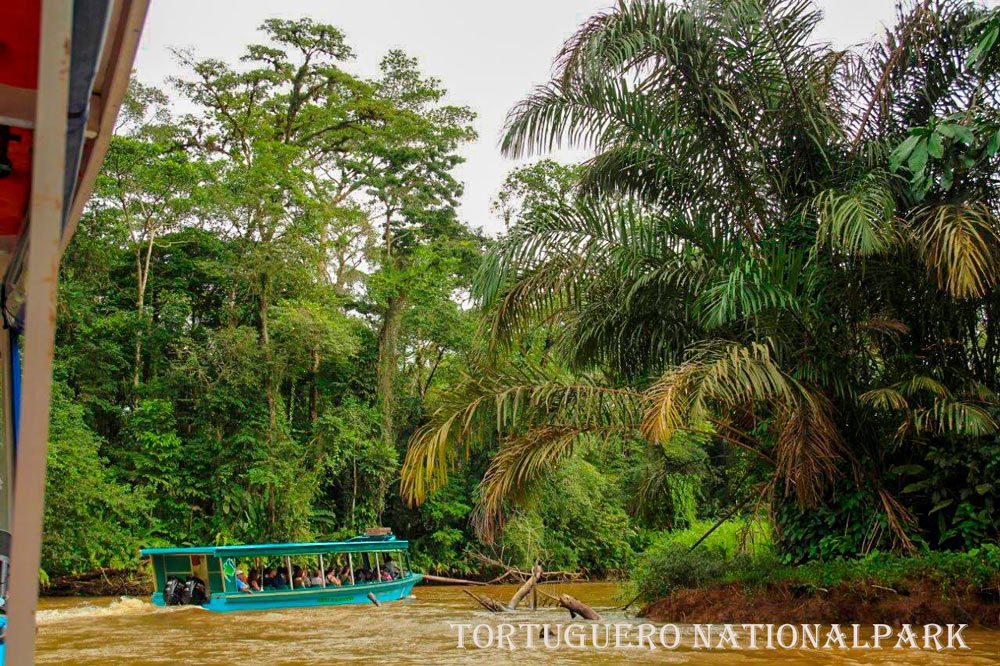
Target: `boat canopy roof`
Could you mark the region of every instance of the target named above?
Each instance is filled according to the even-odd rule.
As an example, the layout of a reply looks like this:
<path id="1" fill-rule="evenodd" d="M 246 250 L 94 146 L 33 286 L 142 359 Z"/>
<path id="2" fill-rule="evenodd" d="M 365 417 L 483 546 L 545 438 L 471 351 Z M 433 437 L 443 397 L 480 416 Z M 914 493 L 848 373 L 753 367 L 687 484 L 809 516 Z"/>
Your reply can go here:
<path id="1" fill-rule="evenodd" d="M 140 550 L 141 556 L 162 555 L 204 555 L 218 557 L 242 557 L 300 555 L 334 553 L 383 552 L 408 550 L 408 541 L 396 539 L 393 535 L 376 537 L 361 536 L 345 541 L 315 542 L 309 543 L 287 543 L 252 545 L 200 546 L 167 548 L 146 548 Z"/>

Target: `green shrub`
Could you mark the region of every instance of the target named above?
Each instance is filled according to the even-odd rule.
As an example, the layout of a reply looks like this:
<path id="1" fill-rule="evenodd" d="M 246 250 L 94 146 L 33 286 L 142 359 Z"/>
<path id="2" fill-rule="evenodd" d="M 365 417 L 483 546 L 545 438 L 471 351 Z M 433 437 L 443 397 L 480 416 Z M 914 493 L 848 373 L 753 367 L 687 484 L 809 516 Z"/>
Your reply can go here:
<path id="1" fill-rule="evenodd" d="M 735 583 L 751 588 L 777 583 L 790 583 L 815 590 L 827 590 L 838 585 L 863 583 L 903 590 L 909 584 L 930 582 L 938 586 L 942 595 L 987 591 L 1000 592 L 1000 545 L 988 544 L 966 552 L 932 551 L 911 555 L 877 552 L 860 559 L 840 559 L 828 561 L 813 561 L 800 565 L 783 564 L 774 551 L 763 549 L 755 554 L 726 552 L 723 546 L 700 546 L 694 551 L 679 543 L 668 543 L 647 552 L 633 572 L 632 580 L 636 594 L 649 601 L 664 597 L 681 588 L 696 588 Z"/>

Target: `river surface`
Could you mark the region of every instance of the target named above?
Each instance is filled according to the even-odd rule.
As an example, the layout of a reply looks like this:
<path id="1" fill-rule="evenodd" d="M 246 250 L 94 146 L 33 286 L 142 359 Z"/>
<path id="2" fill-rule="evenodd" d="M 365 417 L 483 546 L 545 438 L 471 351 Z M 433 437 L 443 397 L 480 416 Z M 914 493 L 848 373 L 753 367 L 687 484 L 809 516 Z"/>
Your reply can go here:
<path id="1" fill-rule="evenodd" d="M 582 650 L 566 647 L 525 649 L 525 632 L 514 634 L 515 649 L 477 649 L 467 634 L 465 650 L 457 647 L 458 630 L 449 623 L 488 623 L 495 628 L 503 622 L 563 624 L 563 631 L 572 621 L 562 608 L 542 608 L 498 615 L 479 610 L 475 602 L 456 587 L 416 586 L 412 598 L 381 606 L 345 606 L 215 614 L 196 607 L 160 608 L 136 598 L 41 599 L 38 616 L 37 664 L 126 664 L 138 666 L 170 664 L 202 664 L 214 666 L 253 664 L 307 665 L 352 662 L 378 664 L 422 663 L 443 666 L 466 664 L 590 664 L 649 663 L 763 666 L 770 663 L 851 665 L 862 664 L 1000 664 L 1000 630 L 964 630 L 963 635 L 971 650 L 944 652 L 901 650 L 692 650 L 694 631 L 690 625 L 678 624 L 682 640 L 677 650 L 597 649 L 589 646 Z M 619 589 L 612 583 L 581 583 L 543 588 L 552 595 L 567 592 L 600 610 L 624 603 Z M 645 621 L 619 611 L 601 610 L 604 623 L 628 622 L 637 626 Z M 513 594 L 514 586 L 476 587 L 475 591 L 506 601 Z M 480 633 L 481 644 L 487 641 L 486 629 Z"/>

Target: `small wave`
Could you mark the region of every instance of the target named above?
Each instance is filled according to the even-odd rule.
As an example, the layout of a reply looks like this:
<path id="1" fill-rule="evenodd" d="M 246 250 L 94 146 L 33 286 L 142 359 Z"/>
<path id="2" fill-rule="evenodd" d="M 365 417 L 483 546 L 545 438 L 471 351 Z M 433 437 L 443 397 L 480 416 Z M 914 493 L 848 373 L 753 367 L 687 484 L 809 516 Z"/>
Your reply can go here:
<path id="1" fill-rule="evenodd" d="M 87 604 L 70 608 L 41 610 L 36 613 L 36 624 L 45 624 L 86 617 L 128 616 L 158 612 L 164 610 L 147 601 L 137 598 L 124 596 L 106 605 Z"/>

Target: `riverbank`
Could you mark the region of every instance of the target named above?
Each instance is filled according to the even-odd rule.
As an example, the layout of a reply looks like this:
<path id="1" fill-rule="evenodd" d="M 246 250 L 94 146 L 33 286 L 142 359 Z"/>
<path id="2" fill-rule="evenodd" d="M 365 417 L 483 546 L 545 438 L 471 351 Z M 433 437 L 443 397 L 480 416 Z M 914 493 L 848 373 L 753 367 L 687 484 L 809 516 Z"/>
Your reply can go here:
<path id="1" fill-rule="evenodd" d="M 985 627 L 1000 627 L 1000 548 L 990 545 L 967 552 L 933 552 L 911 555 L 876 553 L 861 559 L 808 563 L 796 566 L 781 564 L 771 553 L 729 554 L 713 549 L 691 551 L 683 548 L 671 548 L 649 554 L 636 573 L 636 584 L 647 604 L 639 614 L 656 621 L 776 623 L 891 623 L 895 624 L 960 623 Z"/>
<path id="2" fill-rule="evenodd" d="M 124 596 L 147 597 L 153 593 L 153 582 L 148 567 L 125 569 L 103 568 L 89 572 L 53 577 L 42 582 L 42 591 L 43 596 L 60 597 L 117 597 Z"/>
<path id="3" fill-rule="evenodd" d="M 789 581 L 780 581 L 755 588 L 749 588 L 733 583 L 711 587 L 681 589 L 642 608 L 638 616 L 658 622 L 702 623 L 817 623 L 827 625 L 835 623 L 885 624 L 964 624 L 987 628 L 997 628 L 1000 624 L 1000 606 L 995 595 L 987 592 L 971 591 L 942 595 L 938 586 L 931 582 L 914 580 L 895 589 L 871 583 L 840 584 L 829 589 L 808 589 Z"/>

